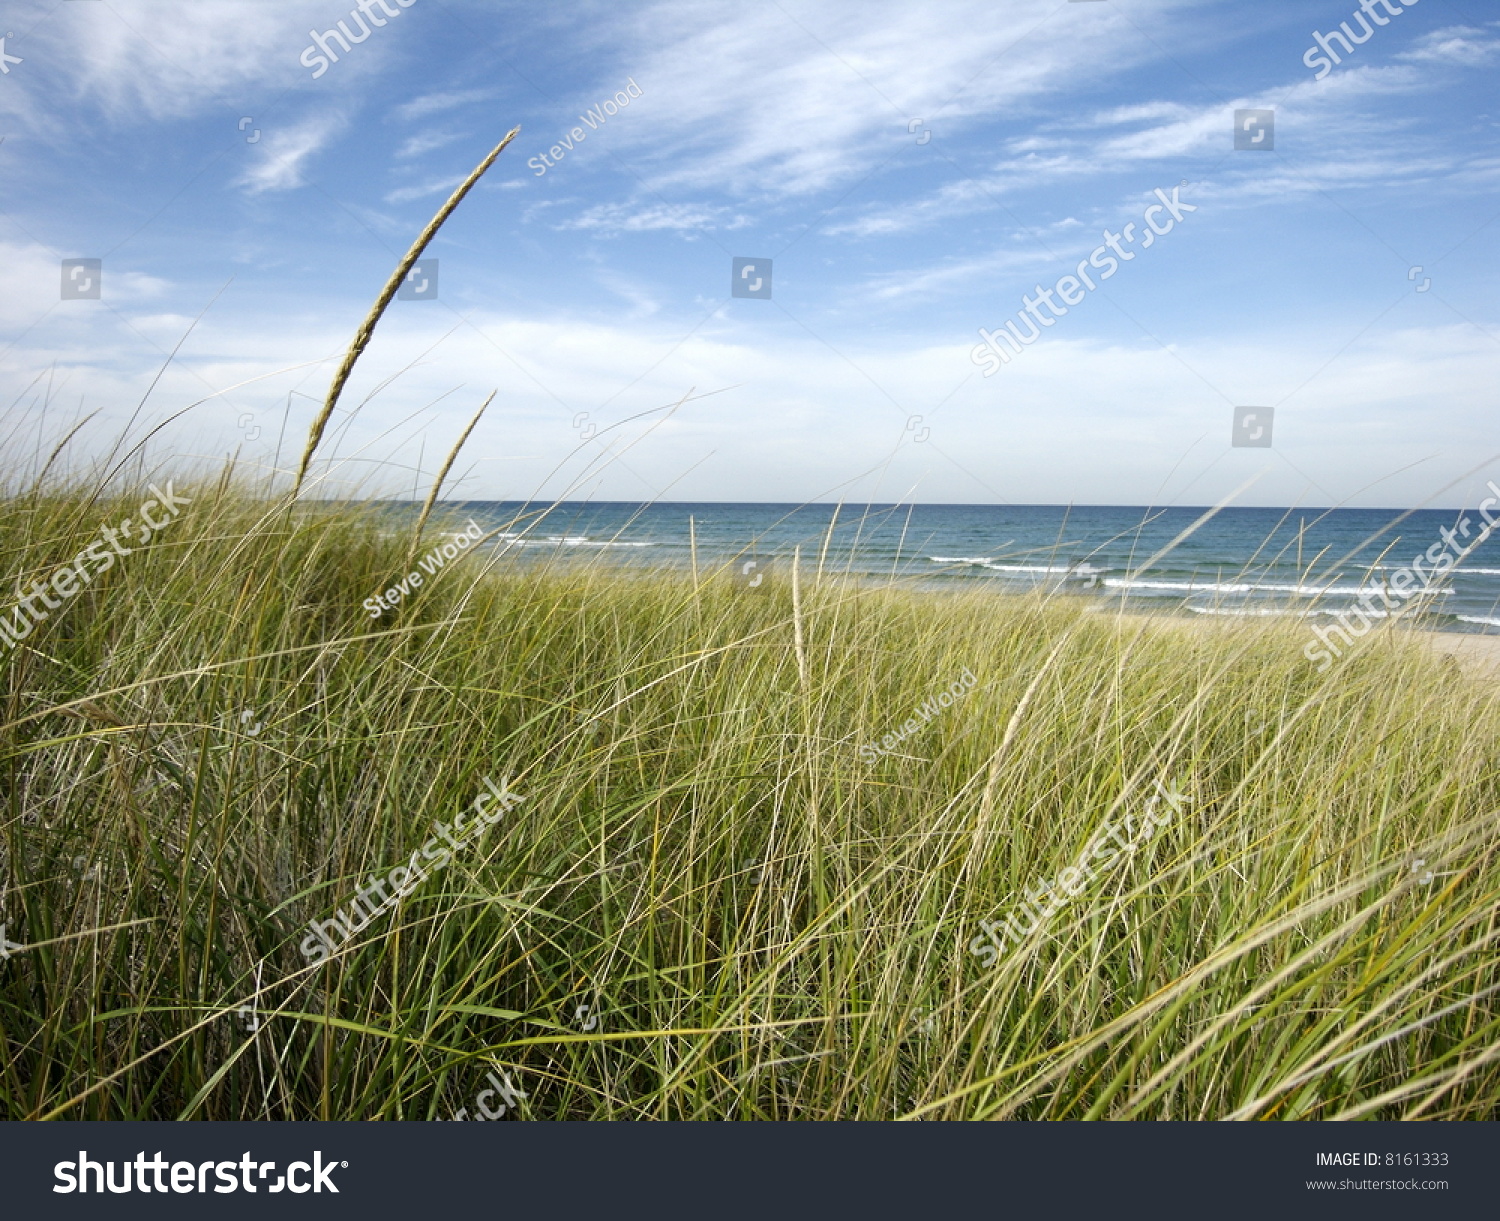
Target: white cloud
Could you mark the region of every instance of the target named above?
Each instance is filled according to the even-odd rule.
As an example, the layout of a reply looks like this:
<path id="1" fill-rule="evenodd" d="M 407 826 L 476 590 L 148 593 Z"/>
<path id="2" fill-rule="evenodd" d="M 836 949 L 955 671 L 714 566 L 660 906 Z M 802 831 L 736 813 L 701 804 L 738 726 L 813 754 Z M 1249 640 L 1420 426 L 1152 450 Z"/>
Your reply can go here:
<path id="1" fill-rule="evenodd" d="M 495 90 L 471 90 L 445 91 L 427 94 L 396 107 L 391 114 L 400 121 L 411 121 L 495 97 Z"/>
<path id="2" fill-rule="evenodd" d="M 384 196 L 385 202 L 393 204 L 407 202 L 441 194 L 449 193 L 464 180 L 467 175 L 461 174 L 429 180 L 423 183 L 394 190 Z"/>
<path id="3" fill-rule="evenodd" d="M 303 185 L 306 163 L 333 140 L 346 126 L 346 119 L 341 115 L 332 113 L 313 116 L 290 128 L 273 129 L 266 133 L 258 146 L 259 152 L 254 162 L 234 183 L 253 194 L 294 189 Z"/>
<path id="4" fill-rule="evenodd" d="M 1001 275 L 1026 269 L 1046 269 L 1057 264 L 1057 258 L 1045 250 L 1033 248 L 1022 250 L 1003 250 L 972 259 L 948 261 L 934 268 L 885 272 L 871 276 L 859 295 L 875 301 L 935 299 L 986 279 L 992 281 Z"/>
<path id="5" fill-rule="evenodd" d="M 1009 195 L 1063 181 L 1090 179 L 1145 163 L 1169 162 L 1227 152 L 1234 108 L 1275 108 L 1278 142 L 1287 151 L 1274 162 L 1258 154 L 1219 162 L 1215 182 L 1194 184 L 1199 192 L 1212 192 L 1216 203 L 1293 197 L 1336 188 L 1399 187 L 1445 177 L 1481 190 L 1492 184 L 1499 167 L 1461 147 L 1438 144 L 1412 129 L 1411 120 L 1372 109 L 1371 101 L 1431 89 L 1444 75 L 1409 65 L 1383 66 L 1360 65 L 1341 72 L 1300 92 L 1277 88 L 1229 102 L 1191 106 L 1169 101 L 1149 101 L 1096 113 L 1081 123 L 1051 122 L 1046 135 L 1029 134 L 1009 140 L 987 174 L 948 182 L 929 194 L 878 207 L 825 227 L 827 234 L 864 238 L 927 229 L 958 216 L 1000 210 Z M 1145 127 L 1121 133 L 1116 128 L 1144 123 Z M 1451 38 L 1436 39 L 1433 45 L 1448 46 Z"/>
<path id="6" fill-rule="evenodd" d="M 61 272 L 58 254 L 40 245 L 0 242 L 0 262 L 5 268 L 6 291 L 0 294 L 0 325 L 11 333 L 6 342 L 17 337 L 15 332 L 40 321 L 45 313 L 59 303 L 61 291 Z M 77 305 L 88 307 L 86 303 L 67 303 L 71 308 Z"/>
<path id="7" fill-rule="evenodd" d="M 646 292 L 637 279 L 602 270 L 598 274 L 598 280 L 606 289 L 628 302 L 631 307 L 630 311 L 626 316 L 626 320 L 635 321 L 651 317 L 660 312 L 661 304 L 657 299 Z"/>
<path id="8" fill-rule="evenodd" d="M 2 348 L 20 332 L 51 317 L 63 321 L 89 318 L 103 309 L 99 301 L 61 301 L 61 258 L 92 257 L 90 252 L 57 252 L 35 243 L 12 243 L 0 241 L 0 265 L 5 267 L 6 292 L 0 294 L 0 324 L 10 333 Z M 137 303 L 161 299 L 170 287 L 168 281 L 133 268 L 127 255 L 105 258 L 103 266 L 103 299 L 113 304 Z"/>
<path id="9" fill-rule="evenodd" d="M 1002 8 L 983 2 L 949 3 L 940 14 L 894 0 L 859 5 L 790 3 L 766 8 L 669 0 L 634 17 L 619 55 L 643 90 L 638 122 L 620 127 L 619 141 L 635 162 L 650 165 L 658 183 L 701 186 L 772 198 L 806 194 L 861 175 L 909 146 L 908 120 L 920 116 L 938 135 L 1004 108 L 1033 110 L 1047 95 L 1074 88 L 1080 72 L 1126 71 L 1150 53 L 1140 40 L 1123 37 L 1129 26 L 1106 6 L 1066 6 L 1047 0 L 1014 0 Z M 1155 0 L 1139 15 L 1150 18 L 1183 6 L 1177 0 Z"/>
<path id="10" fill-rule="evenodd" d="M 97 101 L 101 114 L 160 119 L 184 117 L 207 106 L 241 99 L 248 86 L 295 83 L 311 75 L 297 62 L 311 25 L 327 17 L 327 0 L 279 0 L 275 5 L 253 0 L 216 0 L 212 5 L 186 0 L 134 0 L 129 4 L 52 3 L 32 5 L 37 21 L 31 37 L 50 66 L 76 95 Z"/>
<path id="11" fill-rule="evenodd" d="M 1184 104 L 1162 100 L 1143 103 L 1137 103 L 1116 107 L 1097 115 L 1093 122 L 1098 126 L 1116 126 L 1129 123 L 1153 120 L 1179 120 L 1191 117 L 1192 109 Z"/>
<path id="12" fill-rule="evenodd" d="M 993 196 L 987 195 L 984 184 L 973 179 L 963 179 L 945 185 L 931 195 L 911 200 L 895 206 L 874 209 L 859 217 L 825 226 L 823 231 L 831 235 L 850 235 L 859 238 L 897 233 L 927 226 L 941 219 L 994 206 Z"/>
<path id="13" fill-rule="evenodd" d="M 183 119 L 226 106 L 245 107 L 248 98 L 259 97 L 262 105 L 284 89 L 307 90 L 330 96 L 330 78 L 337 73 L 341 86 L 376 75 L 404 41 L 378 29 L 317 79 L 300 59 L 314 29 L 324 31 L 351 21 L 352 0 L 212 0 L 131 0 L 127 3 L 68 3 L 57 0 L 25 0 L 13 7 L 5 28 L 24 32 L 29 64 L 46 65 L 47 73 L 11 74 L 17 94 L 35 95 L 29 109 L 36 130 L 47 128 L 51 111 L 78 99 L 93 104 L 93 122 Z M 408 104 L 415 111 L 440 109 L 439 94 Z M 18 96 L 0 99 L 0 107 L 13 113 L 24 107 Z M 397 7 L 387 26 L 397 27 L 408 10 Z"/>
<path id="14" fill-rule="evenodd" d="M 1412 49 L 1401 54 L 1397 58 L 1410 61 L 1469 67 L 1484 65 L 1494 60 L 1500 48 L 1500 40 L 1481 29 L 1467 26 L 1455 26 L 1432 31 L 1420 37 Z"/>
<path id="15" fill-rule="evenodd" d="M 397 150 L 395 156 L 399 159 L 409 159 L 449 145 L 465 138 L 463 133 L 435 130 L 415 134 L 407 138 Z"/>
<path id="16" fill-rule="evenodd" d="M 1320 371 L 1329 354 L 1326 335 L 1275 324 L 1263 334 L 1196 340 L 1165 350 L 1150 342 L 1112 343 L 1054 333 L 987 380 L 968 361 L 970 343 L 894 343 L 882 334 L 836 339 L 840 354 L 800 334 L 726 314 L 683 339 L 687 327 L 634 284 L 605 271 L 597 280 L 633 308 L 607 322 L 483 312 L 455 331 L 450 316 L 406 311 L 386 319 L 345 395 L 342 427 L 323 451 L 350 459 L 339 477 L 356 481 L 390 469 L 389 492 L 409 493 L 411 463 L 420 438 L 455 434 L 485 391 L 500 385 L 507 410 L 482 424 L 460 469 L 463 494 L 484 498 L 561 494 L 569 483 L 548 473 L 579 444 L 571 419 L 586 410 L 601 428 L 696 391 L 733 390 L 688 406 L 583 490 L 605 498 L 671 497 L 720 500 L 825 497 L 864 470 L 889 468 L 845 488 L 852 498 L 1084 503 L 1211 502 L 1243 480 L 1247 461 L 1264 461 L 1271 473 L 1254 491 L 1255 504 L 1341 500 L 1375 477 L 1433 453 L 1436 460 L 1362 498 L 1365 504 L 1416 503 L 1471 462 L 1488 426 L 1495 364 L 1494 342 L 1467 326 L 1424 322 L 1419 296 Z M 339 354 L 348 337 L 318 308 L 240 318 L 227 305 L 203 322 L 151 400 L 162 414 L 259 375 L 267 379 L 213 400 L 160 439 L 164 452 L 214 454 L 237 442 L 240 414 L 255 411 L 268 457 L 290 390 L 312 396 L 294 401 L 286 446 L 299 447 L 331 366 L 281 372 L 297 362 Z M 132 315 L 129 326 L 95 304 L 50 316 L 20 353 L 0 359 L 0 373 L 19 388 L 53 362 L 71 400 L 113 404 L 113 418 L 126 416 L 188 321 L 182 314 Z M 1278 403 L 1276 453 L 1247 455 L 1227 448 L 1231 402 Z M 17 250 L 35 293 L 56 295 L 56 264 Z M 932 429 L 931 444 L 912 445 L 904 424 L 915 413 Z M 643 436 L 649 421 L 637 421 L 615 436 Z M 368 394 L 392 375 L 397 379 L 358 410 Z M 113 436 L 102 427 L 89 438 L 103 447 Z"/>
<path id="17" fill-rule="evenodd" d="M 734 230 L 747 224 L 747 218 L 739 215 L 725 216 L 732 211 L 726 207 L 694 204 L 600 204 L 586 210 L 578 216 L 558 223 L 552 227 L 559 230 L 585 230 L 607 235 L 658 230 L 699 231 L 704 230 Z"/>

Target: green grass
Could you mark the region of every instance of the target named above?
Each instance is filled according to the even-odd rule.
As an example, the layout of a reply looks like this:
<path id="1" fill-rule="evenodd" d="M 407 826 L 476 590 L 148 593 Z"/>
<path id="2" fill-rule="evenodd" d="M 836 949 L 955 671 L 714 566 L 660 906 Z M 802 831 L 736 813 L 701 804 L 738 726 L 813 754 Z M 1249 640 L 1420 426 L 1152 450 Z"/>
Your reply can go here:
<path id="1" fill-rule="evenodd" d="M 525 1092 L 520 1118 L 1495 1118 L 1499 1088 L 1496 863 L 1500 728 L 1494 692 L 1400 633 L 1379 634 L 1323 676 L 1301 655 L 1304 629 L 1116 620 L 1070 602 L 864 587 L 802 567 L 799 606 L 784 579 L 760 597 L 736 591 L 720 572 L 691 577 L 467 558 L 378 622 L 360 604 L 404 570 L 413 540 L 359 507 L 290 511 L 224 483 L 199 485 L 177 524 L 101 577 L 0 662 L 4 923 L 20 950 L 0 965 L 5 1118 L 446 1119 L 473 1101 L 497 1065 Z M 1102 873 L 1035 938 L 988 969 L 967 949 L 979 922 L 1070 863 L 1095 830 L 1143 808 L 1159 780 L 1189 795 L 1186 811 L 1129 861 Z M 482 778 L 507 776 L 523 804 L 323 965 L 309 965 L 297 945 L 371 874 L 386 874 L 480 792 Z M 0 500 L 0 546 L 8 572 L 42 577 L 142 499 L 134 486 L 117 502 L 67 490 Z M 873 765 L 857 749 L 896 729 L 967 666 L 977 687 Z"/>

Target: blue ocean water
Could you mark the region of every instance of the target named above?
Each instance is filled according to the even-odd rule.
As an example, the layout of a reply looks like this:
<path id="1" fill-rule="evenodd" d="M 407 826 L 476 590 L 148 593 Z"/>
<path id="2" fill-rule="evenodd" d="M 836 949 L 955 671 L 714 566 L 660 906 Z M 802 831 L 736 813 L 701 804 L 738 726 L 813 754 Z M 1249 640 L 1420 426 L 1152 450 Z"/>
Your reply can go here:
<path id="1" fill-rule="evenodd" d="M 444 506 L 472 516 L 486 531 L 501 530 L 492 544 L 503 563 L 569 562 L 580 558 L 639 567 L 686 569 L 691 565 L 690 519 L 701 572 L 749 558 L 785 568 L 800 545 L 804 573 L 823 563 L 825 570 L 927 588 L 978 586 L 1009 592 L 1046 589 L 1132 610 L 1166 610 L 1183 614 L 1250 617 L 1335 615 L 1416 559 L 1421 571 L 1413 577 L 1425 627 L 1481 633 L 1500 627 L 1500 539 L 1481 536 L 1485 524 L 1477 511 L 1226 508 L 1171 547 L 1207 508 L 904 505 L 863 506 L 691 503 L 562 502 L 554 505 L 472 502 Z M 1451 569 L 1438 558 L 1445 550 L 1450 557 L 1466 552 Z M 1379 617 L 1385 604 L 1376 597 L 1366 599 Z"/>

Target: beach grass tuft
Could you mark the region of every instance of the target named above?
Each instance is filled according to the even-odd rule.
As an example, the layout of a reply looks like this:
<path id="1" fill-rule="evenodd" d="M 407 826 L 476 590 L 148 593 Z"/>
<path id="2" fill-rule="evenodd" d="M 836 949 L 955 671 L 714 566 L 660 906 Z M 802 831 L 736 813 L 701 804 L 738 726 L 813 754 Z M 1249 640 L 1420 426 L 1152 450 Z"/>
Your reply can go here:
<path id="1" fill-rule="evenodd" d="M 685 574 L 530 561 L 476 544 L 378 618 L 362 607 L 466 519 L 438 504 L 417 541 L 373 509 L 256 495 L 227 478 L 199 482 L 172 528 L 101 573 L 0 658 L 3 1112 L 7 1119 L 451 1119 L 499 1072 L 516 1086 L 507 1119 L 1067 1118 L 1494 1119 L 1499 1095 L 1500 732 L 1495 689 L 1433 656 L 1416 633 L 1378 632 L 1325 675 L 1307 663 L 1298 626 L 1119 618 L 1074 601 L 887 588 L 802 569 L 751 597 L 720 571 Z M 318 962 L 301 950 L 309 929 L 420 849 L 432 827 L 469 807 L 490 777 L 525 798 L 397 904 Z M 24 583 L 47 576 L 141 499 L 62 486 L 0 500 L 0 550 Z M 995 956 L 974 951 L 981 929 L 1060 876 L 1106 827 L 1135 825 L 1165 788 L 1182 796 L 1169 818 Z M 965 671 L 973 689 L 918 718 Z M 864 752 L 919 719 L 892 750 Z"/>

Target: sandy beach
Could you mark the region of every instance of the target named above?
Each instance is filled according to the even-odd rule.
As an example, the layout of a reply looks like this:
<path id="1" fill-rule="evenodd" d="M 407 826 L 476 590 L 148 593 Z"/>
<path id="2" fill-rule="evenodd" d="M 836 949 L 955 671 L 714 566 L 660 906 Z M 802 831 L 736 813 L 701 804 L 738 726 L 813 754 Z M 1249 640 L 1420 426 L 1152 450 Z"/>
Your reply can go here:
<path id="1" fill-rule="evenodd" d="M 1465 674 L 1475 678 L 1486 679 L 1500 678 L 1500 636 L 1486 636 L 1446 631 L 1411 630 L 1411 635 L 1421 640 L 1437 655 L 1452 658 Z M 1185 626 L 1197 631 L 1231 630 L 1226 625 L 1236 621 L 1197 616 L 1188 616 L 1166 611 L 1155 614 L 1136 612 L 1122 614 L 1101 609 L 1098 613 L 1109 616 L 1122 624 L 1141 625 L 1154 624 L 1159 627 L 1165 624 Z"/>
<path id="2" fill-rule="evenodd" d="M 1430 632 L 1423 633 L 1432 649 L 1438 653 L 1454 658 L 1465 672 L 1473 676 L 1488 679 L 1500 678 L 1500 637 L 1483 636 L 1449 633 Z"/>

